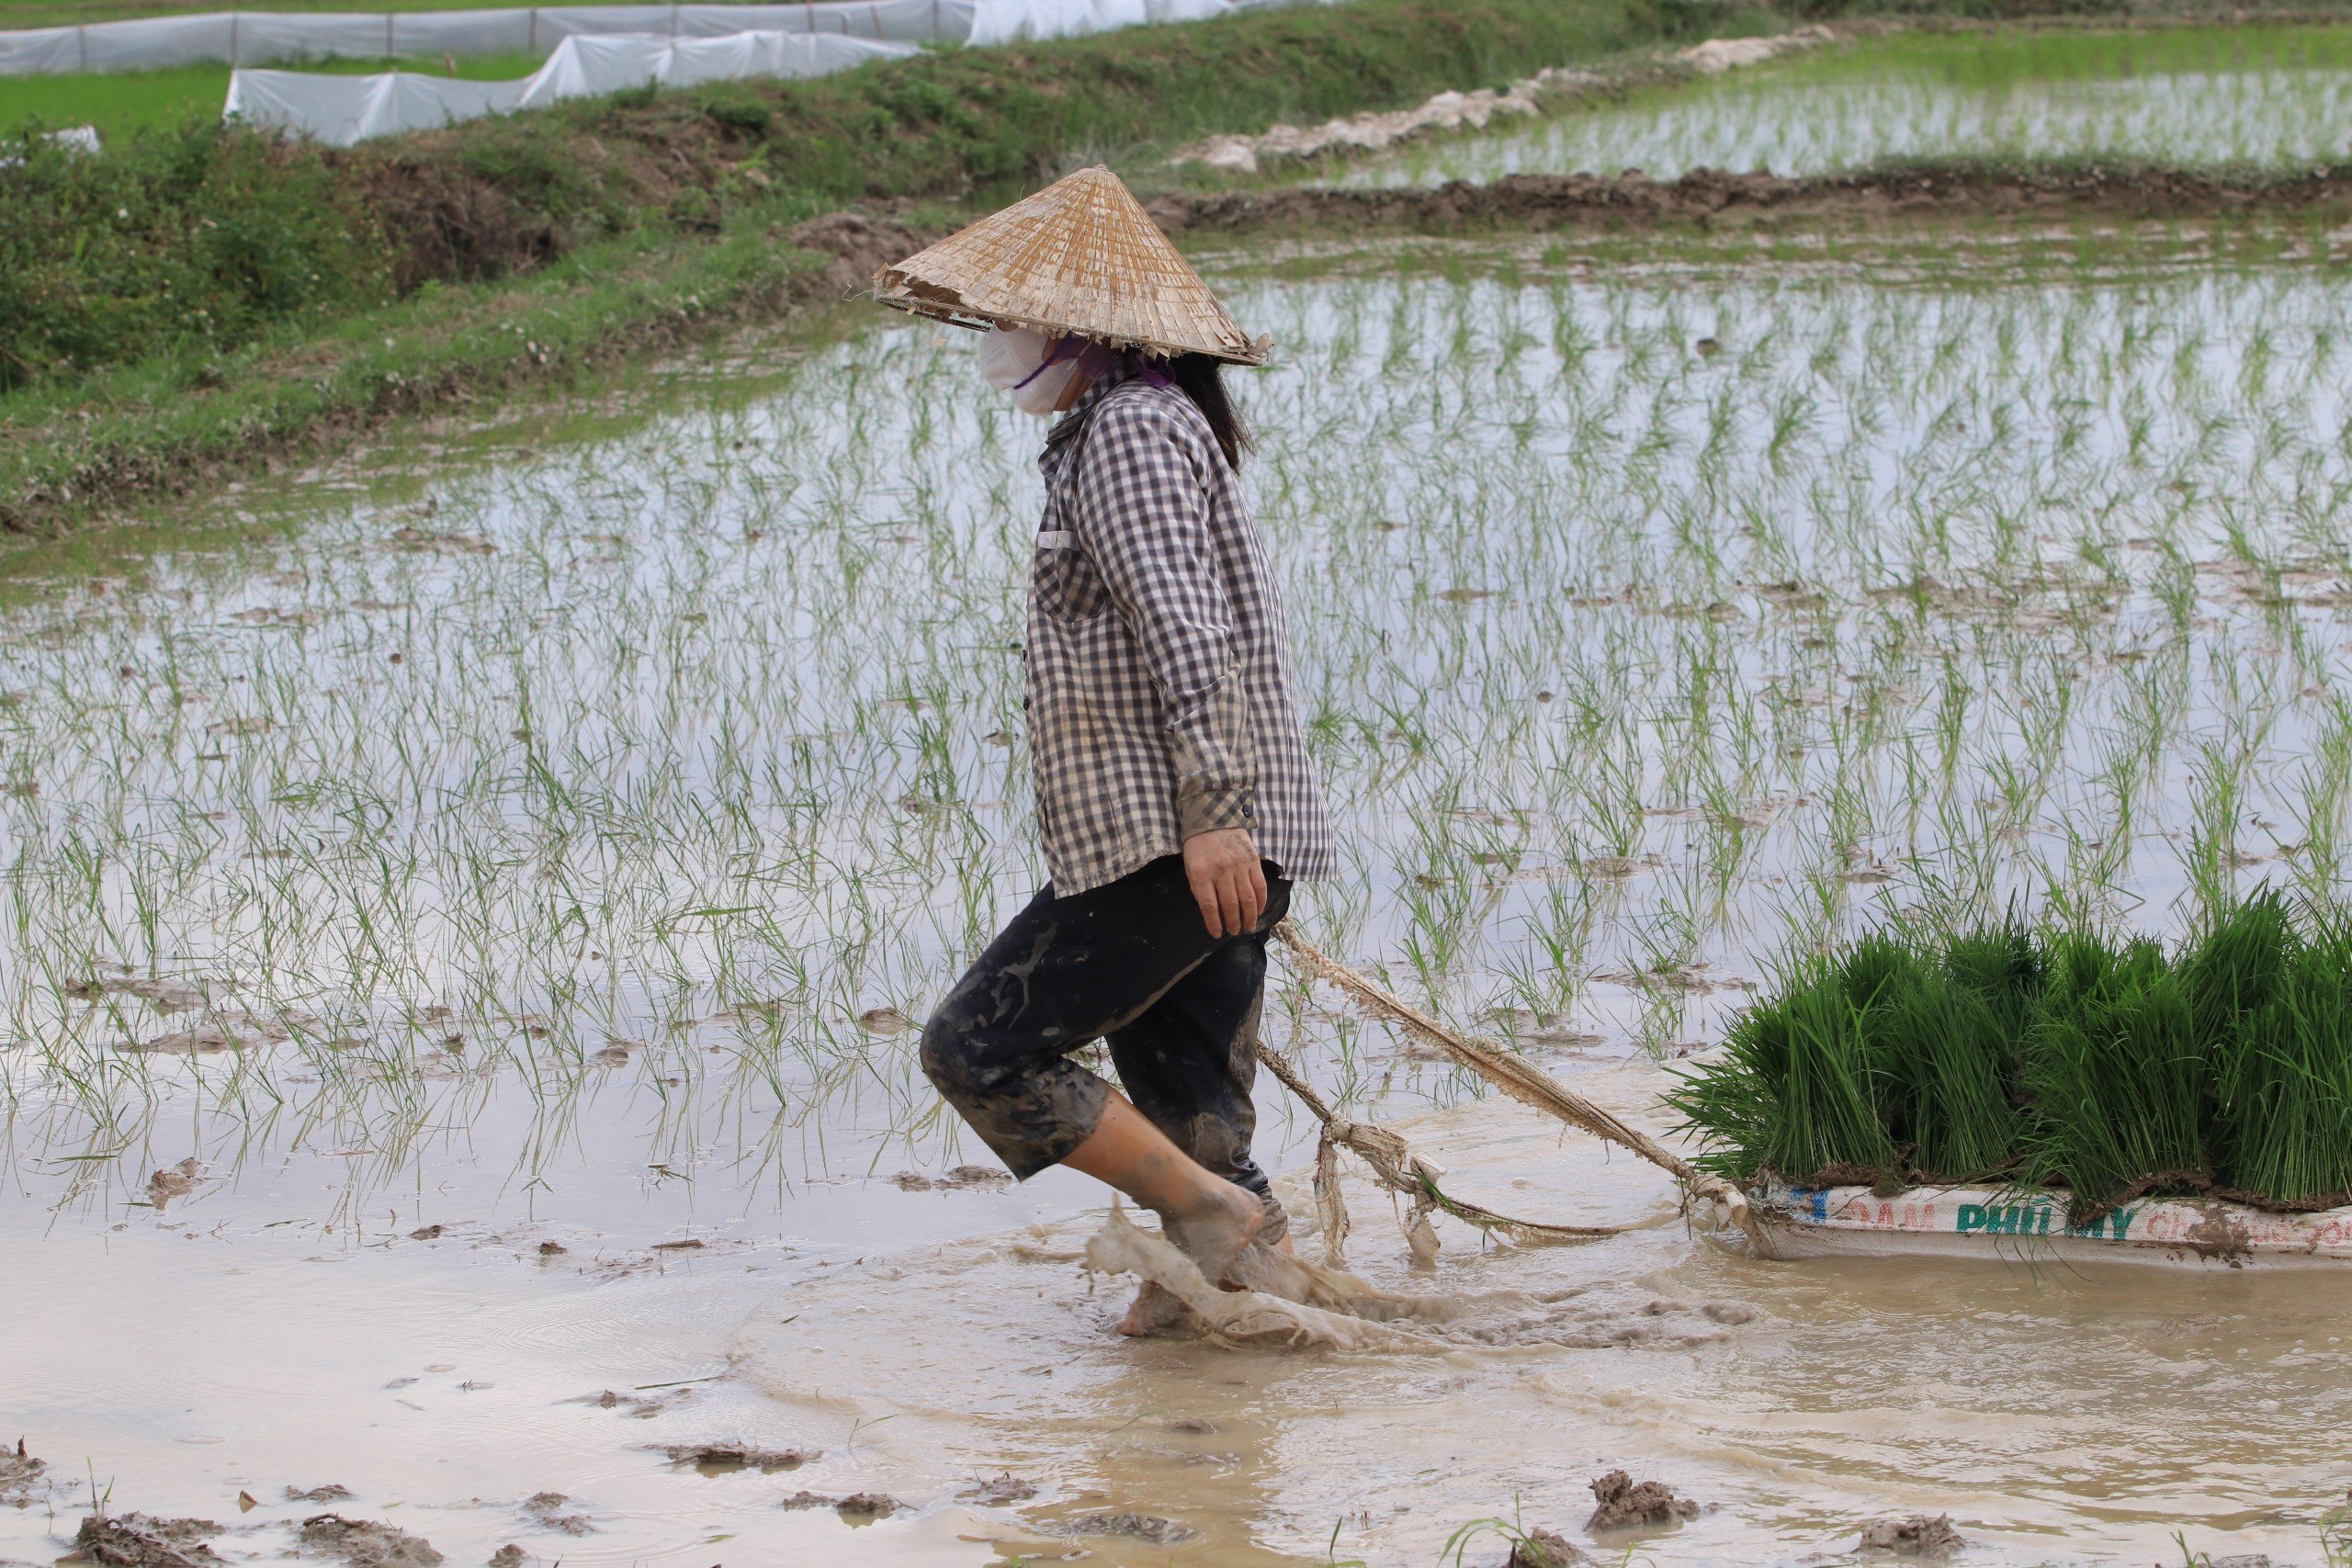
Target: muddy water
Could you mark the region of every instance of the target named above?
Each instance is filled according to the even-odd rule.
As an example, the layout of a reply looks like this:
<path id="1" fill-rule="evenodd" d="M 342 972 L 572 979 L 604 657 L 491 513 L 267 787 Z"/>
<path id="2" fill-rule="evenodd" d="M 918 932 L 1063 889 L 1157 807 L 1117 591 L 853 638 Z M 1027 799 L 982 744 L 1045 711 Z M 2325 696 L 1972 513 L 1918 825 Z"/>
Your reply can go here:
<path id="1" fill-rule="evenodd" d="M 1090 1221 L 906 1254 L 777 1299 L 738 1337 L 747 1376 L 820 1428 L 877 1420 L 875 1461 L 909 1491 L 992 1464 L 1059 1478 L 1062 1489 L 1032 1519 L 1069 1524 L 1137 1506 L 1198 1535 L 1183 1562 L 1253 1564 L 1271 1548 L 1385 1562 L 1432 1562 L 1457 1528 L 1486 1513 L 1543 1525 L 1607 1551 L 1624 1538 L 1587 1534 L 1590 1477 L 1621 1467 L 1666 1481 L 1704 1511 L 1640 1549 L 1660 1562 L 1793 1562 L 1851 1548 L 1867 1523 L 1920 1512 L 1951 1515 L 1980 1562 L 2152 1561 L 2183 1530 L 2199 1548 L 2314 1560 L 2316 1531 L 2282 1496 L 2331 1497 L 2352 1468 L 2352 1371 L 2341 1281 L 2188 1276 L 2129 1266 L 2073 1270 L 1883 1262 L 1763 1264 L 1665 1227 L 1583 1247 L 1487 1250 L 1449 1222 L 1437 1269 L 1414 1272 L 1377 1197 L 1355 1188 L 1358 1268 L 1391 1289 L 1452 1293 L 1471 1312 L 1502 1292 L 1566 1293 L 1560 1303 L 1498 1309 L 1493 1348 L 1442 1339 L 1425 1349 L 1344 1355 L 1262 1348 L 1217 1352 L 1182 1339 L 1122 1347 L 1104 1335 L 1125 1296 L 1107 1280 L 1085 1296 L 1071 1257 Z M 1478 1201 L 1583 1224 L 1638 1222 L 1662 1199 L 1655 1174 L 1550 1134 L 1520 1107 L 1481 1106 L 1415 1120 L 1408 1129 Z M 1590 1069 L 1574 1081 L 1591 1097 L 1637 1110 L 1657 1068 Z M 1163 1561 L 1139 1549 L 1112 1561 Z"/>
<path id="2" fill-rule="evenodd" d="M 1494 1341 L 1360 1356 L 1112 1343 L 1122 1287 L 1077 1271 L 1094 1194 L 1075 1178 L 1014 1190 L 956 1172 L 976 1156 L 922 1085 L 908 1025 L 1029 886 L 1013 630 L 1037 435 L 978 400 L 962 340 L 892 328 L 800 358 L 757 353 L 637 417 L 465 432 L 224 502 L 258 531 L 225 548 L 175 536 L 107 579 L 31 585 L 0 612 L 1 1070 L 6 1092 L 3 1390 L 51 1483 L 0 1518 L 0 1558 L 62 1551 L 87 1499 L 222 1522 L 224 1554 L 277 1555 L 321 1506 L 401 1524 L 463 1562 L 513 1541 L 546 1562 L 989 1561 L 1004 1543 L 1123 1562 L 1328 1559 L 1425 1563 L 1457 1527 L 1503 1514 L 1577 1533 L 1602 1469 L 1667 1479 L 1710 1510 L 1643 1552 L 1659 1560 L 1800 1560 L 1891 1514 L 1950 1510 L 1991 1557 L 2145 1561 L 2177 1524 L 2199 1548 L 2313 1557 L 2313 1518 L 2345 1486 L 2345 1360 L 2324 1283 L 1748 1262 L 1665 1227 L 1583 1248 L 1482 1254 L 1455 1234 L 1434 1280 L 1408 1277 L 1374 1200 L 1359 1197 L 1356 1262 L 1377 1280 L 1472 1297 Z M 2315 269 L 1983 278 L 1933 291 L 1827 266 L 1785 276 L 1505 256 L 1429 276 L 1234 280 L 1238 310 L 1294 348 L 1250 392 L 1268 446 L 1253 480 L 1283 569 L 1317 750 L 1351 842 L 1350 875 L 1305 903 L 1310 932 L 1453 1020 L 1504 1032 L 1642 1115 L 1668 1064 L 1703 1048 L 1782 951 L 1920 904 L 2027 902 L 2169 931 L 2228 885 L 2335 886 L 2351 785 L 2342 279 Z M 1406 1041 L 1283 982 L 1271 1034 L 1355 1113 L 1413 1119 L 1475 1199 L 1569 1222 L 1655 1215 L 1658 1180 L 1482 1104 Z M 822 1457 L 707 1476 L 659 1450 L 725 1439 Z M 783 1502 L 881 1489 L 911 1506 L 875 1524 Z M 1019 1502 L 959 1495 L 1006 1470 L 1038 1488 Z M 1268 1157 L 1295 1169 L 1306 1129 L 1274 1117 Z"/>

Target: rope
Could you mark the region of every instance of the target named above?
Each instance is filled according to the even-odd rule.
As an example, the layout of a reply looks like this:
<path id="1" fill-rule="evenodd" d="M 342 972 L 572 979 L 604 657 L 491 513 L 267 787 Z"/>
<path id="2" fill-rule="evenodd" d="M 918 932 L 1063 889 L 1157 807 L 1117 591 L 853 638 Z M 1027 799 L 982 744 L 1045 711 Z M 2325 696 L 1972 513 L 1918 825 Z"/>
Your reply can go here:
<path id="1" fill-rule="evenodd" d="M 1431 1259 L 1437 1253 L 1437 1239 L 1428 1219 L 1432 1211 L 1442 1211 L 1482 1229 L 1503 1233 L 1523 1243 L 1595 1240 L 1648 1226 L 1580 1226 L 1550 1224 L 1517 1219 L 1447 1194 L 1438 1183 L 1443 1168 L 1416 1151 L 1394 1130 L 1338 1115 L 1286 1059 L 1259 1041 L 1256 1056 L 1321 1122 L 1314 1189 L 1326 1248 L 1335 1267 L 1341 1261 L 1351 1224 L 1338 1184 L 1337 1148 L 1345 1147 L 1363 1159 L 1382 1184 L 1412 1204 L 1404 1224 L 1408 1245 L 1418 1258 Z"/>
<path id="2" fill-rule="evenodd" d="M 1763 1250 L 1768 1245 L 1744 1193 L 1728 1180 L 1701 1172 L 1642 1132 L 1576 1094 L 1532 1065 L 1496 1043 L 1454 1032 L 1356 972 L 1344 967 L 1306 943 L 1287 918 L 1274 931 L 1307 976 L 1332 984 L 1370 1008 L 1412 1029 L 1507 1095 L 1626 1150 L 1668 1172 L 1683 1189 L 1685 1214 L 1702 1201 L 1713 1206 L 1717 1221 L 1737 1225 Z M 1426 1216 L 1440 1208 L 1483 1228 L 1525 1232 L 1545 1237 L 1595 1238 L 1645 1226 L 1562 1227 L 1521 1222 L 1446 1196 L 1436 1185 L 1441 1170 L 1389 1130 L 1337 1117 L 1287 1062 L 1260 1043 L 1257 1055 L 1317 1116 L 1325 1130 L 1317 1154 L 1316 1191 L 1326 1235 L 1344 1239 L 1348 1223 L 1338 1195 L 1335 1145 L 1351 1148 L 1372 1165 L 1385 1185 L 1414 1201 L 1416 1207 L 1406 1226 L 1416 1257 L 1432 1258 L 1437 1247 Z"/>

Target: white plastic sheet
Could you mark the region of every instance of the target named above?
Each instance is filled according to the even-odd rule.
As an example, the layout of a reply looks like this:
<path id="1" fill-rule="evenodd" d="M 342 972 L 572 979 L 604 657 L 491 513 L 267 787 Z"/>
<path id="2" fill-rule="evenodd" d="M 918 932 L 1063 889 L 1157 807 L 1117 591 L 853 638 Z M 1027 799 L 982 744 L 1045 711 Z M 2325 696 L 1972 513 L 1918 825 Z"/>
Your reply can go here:
<path id="1" fill-rule="evenodd" d="M 894 58 L 915 52 L 914 45 L 829 34 L 770 32 L 741 32 L 711 39 L 672 39 L 657 35 L 574 36 L 565 39 L 543 67 L 526 82 L 519 107 L 537 107 L 566 97 L 598 96 L 651 84 L 667 86 L 754 77 L 804 77 L 832 73 L 879 58 Z"/>
<path id="2" fill-rule="evenodd" d="M 270 64 L 329 59 L 391 59 L 544 52 L 571 37 L 645 36 L 702 39 L 752 32 L 824 33 L 910 43 L 990 44 L 1100 32 L 1134 25 L 1204 19 L 1235 10 L 1294 0 L 816 0 L 808 4 L 616 5 L 409 12 L 290 13 L 223 12 L 0 32 L 0 75 L 127 71 L 194 63 Z"/>
<path id="3" fill-rule="evenodd" d="M 235 11 L 130 20 L 0 33 L 0 75 L 121 71 L 203 62 L 268 65 L 329 59 L 390 59 L 547 52 L 568 37 L 628 36 L 707 39 L 753 32 L 825 33 L 911 43 L 963 43 L 972 36 L 976 0 L 818 0 L 808 4 L 615 5 L 405 12 L 276 13 Z M 1222 10 L 1226 0 L 1206 0 Z"/>
<path id="4" fill-rule="evenodd" d="M 914 53 L 913 44 L 824 33 L 745 32 L 707 39 L 673 39 L 664 35 L 573 36 L 564 39 L 539 70 L 525 79 L 503 82 L 471 82 L 424 73 L 398 72 L 362 76 L 251 69 L 233 72 L 226 113 L 341 146 L 377 136 L 438 127 L 484 116 L 539 107 L 570 97 L 599 96 L 651 84 L 667 86 L 751 77 L 804 77 L 831 73 L 874 60 Z"/>
<path id="5" fill-rule="evenodd" d="M 978 0 L 967 41 L 973 46 L 999 45 L 1017 41 L 1086 35 L 1148 24 L 1204 20 L 1225 15 L 1238 8 L 1230 0 Z"/>
<path id="6" fill-rule="evenodd" d="M 226 113 L 257 124 L 279 126 L 337 147 L 399 131 L 428 129 L 521 107 L 526 81 L 479 83 L 413 73 L 347 76 L 244 68 L 232 73 Z"/>
<path id="7" fill-rule="evenodd" d="M 42 134 L 40 140 L 83 155 L 95 155 L 102 151 L 101 138 L 95 126 L 86 124 Z M 0 155 L 0 169 L 20 166 L 25 160 L 21 154 L 11 152 Z"/>
<path id="8" fill-rule="evenodd" d="M 85 29 L 72 26 L 0 33 L 0 75 L 66 73 L 86 69 L 80 45 Z"/>

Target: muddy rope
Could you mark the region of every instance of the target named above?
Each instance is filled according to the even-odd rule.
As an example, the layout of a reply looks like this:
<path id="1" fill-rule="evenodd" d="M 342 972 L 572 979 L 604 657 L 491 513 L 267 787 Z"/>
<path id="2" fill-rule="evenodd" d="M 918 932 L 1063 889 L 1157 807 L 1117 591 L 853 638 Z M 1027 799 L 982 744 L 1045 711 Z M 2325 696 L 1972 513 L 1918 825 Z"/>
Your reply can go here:
<path id="1" fill-rule="evenodd" d="M 1335 1267 L 1342 1264 L 1351 1222 L 1338 1183 L 1337 1150 L 1344 1146 L 1363 1158 L 1381 1183 L 1411 1204 L 1404 1224 L 1408 1243 L 1417 1258 L 1433 1259 L 1439 1246 L 1428 1216 L 1439 1210 L 1480 1228 L 1508 1235 L 1524 1243 L 1585 1241 L 1603 1238 L 1648 1226 L 1578 1226 L 1549 1224 L 1516 1219 L 1447 1194 L 1439 1184 L 1443 1168 L 1411 1148 L 1407 1140 L 1390 1129 L 1338 1115 L 1286 1059 L 1259 1041 L 1258 1058 L 1321 1122 L 1313 1187 L 1328 1258 Z"/>
<path id="2" fill-rule="evenodd" d="M 1732 1182 L 1701 1172 L 1644 1133 L 1572 1092 L 1536 1066 L 1495 1043 L 1451 1030 L 1366 977 L 1338 964 L 1306 942 L 1286 919 L 1274 931 L 1306 976 L 1334 985 L 1371 1010 L 1405 1025 L 1507 1095 L 1628 1151 L 1668 1172 L 1682 1189 L 1685 1215 L 1703 1202 L 1713 1224 L 1736 1225 L 1761 1247 L 1765 1241 L 1745 1196 Z M 1288 1062 L 1260 1042 L 1258 1057 L 1317 1117 L 1322 1127 L 1314 1188 L 1326 1241 L 1336 1262 L 1350 1227 L 1338 1183 L 1337 1148 L 1345 1146 L 1365 1159 L 1382 1183 L 1414 1205 L 1405 1224 L 1408 1244 L 1418 1258 L 1433 1258 L 1438 1245 L 1428 1216 L 1439 1209 L 1476 1226 L 1534 1240 L 1591 1240 L 1648 1226 L 1581 1227 L 1547 1225 L 1505 1216 L 1444 1194 L 1437 1182 L 1442 1171 L 1391 1130 L 1338 1116 Z"/>

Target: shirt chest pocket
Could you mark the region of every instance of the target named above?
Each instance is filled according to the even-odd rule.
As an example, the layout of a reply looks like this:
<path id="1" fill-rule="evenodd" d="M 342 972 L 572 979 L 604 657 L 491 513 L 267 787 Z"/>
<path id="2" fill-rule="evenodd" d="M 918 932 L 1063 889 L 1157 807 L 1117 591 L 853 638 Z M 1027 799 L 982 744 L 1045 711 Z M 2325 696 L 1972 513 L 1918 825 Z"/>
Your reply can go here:
<path id="1" fill-rule="evenodd" d="M 1102 615 L 1110 605 L 1110 594 L 1095 566 L 1079 544 L 1073 531 L 1048 528 L 1036 535 L 1036 547 L 1033 562 L 1032 592 L 1039 605 L 1051 614 L 1068 620 L 1087 620 Z"/>

